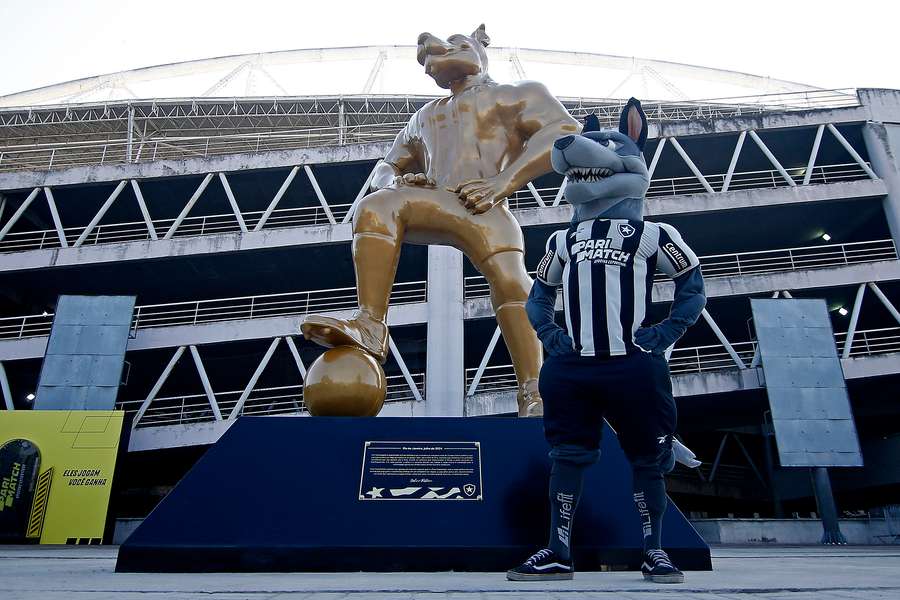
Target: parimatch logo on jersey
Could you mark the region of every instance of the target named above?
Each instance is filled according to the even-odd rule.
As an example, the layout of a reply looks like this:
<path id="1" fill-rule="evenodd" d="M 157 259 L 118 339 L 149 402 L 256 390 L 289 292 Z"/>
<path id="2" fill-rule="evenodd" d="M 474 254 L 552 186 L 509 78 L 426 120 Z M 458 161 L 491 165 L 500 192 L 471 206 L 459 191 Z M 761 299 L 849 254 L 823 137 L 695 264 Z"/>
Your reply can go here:
<path id="1" fill-rule="evenodd" d="M 627 266 L 628 262 L 632 256 L 631 253 L 610 247 L 613 241 L 607 237 L 602 239 L 592 239 L 575 242 L 571 248 L 570 255 L 575 257 L 575 262 L 579 263 L 585 260 L 591 260 L 592 262 L 606 264 L 623 267 Z"/>

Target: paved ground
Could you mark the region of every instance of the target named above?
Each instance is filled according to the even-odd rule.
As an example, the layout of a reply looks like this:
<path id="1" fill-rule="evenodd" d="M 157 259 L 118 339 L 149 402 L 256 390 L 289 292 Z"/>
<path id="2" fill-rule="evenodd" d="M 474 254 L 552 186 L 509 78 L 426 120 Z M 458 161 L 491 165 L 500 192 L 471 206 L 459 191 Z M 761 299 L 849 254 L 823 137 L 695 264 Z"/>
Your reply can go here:
<path id="1" fill-rule="evenodd" d="M 501 600 L 525 598 L 656 600 L 773 600 L 900 599 L 900 548 L 887 547 L 801 548 L 718 548 L 713 551 L 714 572 L 687 572 L 686 584 L 661 586 L 644 582 L 637 573 L 578 573 L 574 581 L 543 584 L 508 583 L 501 574 L 436 573 L 372 574 L 114 574 L 116 547 L 68 547 L 0 546 L 0 597 L 4 600 L 76 600 L 87 598 L 126 600 L 183 599 L 339 599 L 411 599 L 434 598 Z"/>

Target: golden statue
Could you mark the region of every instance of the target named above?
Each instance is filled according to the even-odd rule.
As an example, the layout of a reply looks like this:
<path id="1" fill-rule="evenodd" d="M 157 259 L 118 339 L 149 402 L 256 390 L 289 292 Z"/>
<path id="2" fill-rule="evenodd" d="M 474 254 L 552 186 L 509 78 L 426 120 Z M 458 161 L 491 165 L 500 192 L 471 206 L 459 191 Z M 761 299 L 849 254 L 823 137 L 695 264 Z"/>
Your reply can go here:
<path id="1" fill-rule="evenodd" d="M 580 131 L 580 126 L 542 84 L 531 81 L 498 85 L 487 75 L 487 35 L 483 24 L 469 36 L 456 34 L 444 40 L 425 32 L 418 37 L 417 58 L 427 74 L 451 94 L 422 106 L 398 135 L 386 157 L 376 165 L 371 187 L 376 190 L 359 203 L 353 217 L 353 254 L 360 310 L 349 321 L 311 314 L 300 325 L 305 337 L 327 347 L 356 346 L 374 355 L 383 365 L 388 353 L 387 307 L 403 242 L 450 245 L 463 251 L 490 285 L 491 300 L 517 376 L 519 416 L 541 415 L 544 409 L 536 386 L 542 361 L 541 346 L 527 318 L 524 306 L 532 284 L 525 268 L 523 236 L 519 224 L 509 210 L 506 198 L 535 178 L 551 171 L 550 154 L 554 139 Z"/>

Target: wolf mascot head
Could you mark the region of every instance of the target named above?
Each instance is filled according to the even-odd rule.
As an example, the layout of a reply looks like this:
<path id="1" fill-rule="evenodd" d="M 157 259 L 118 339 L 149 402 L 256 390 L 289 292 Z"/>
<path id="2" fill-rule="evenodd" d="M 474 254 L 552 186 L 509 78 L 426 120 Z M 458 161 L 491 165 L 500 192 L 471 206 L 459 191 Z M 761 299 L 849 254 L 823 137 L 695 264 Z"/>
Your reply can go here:
<path id="1" fill-rule="evenodd" d="M 643 200 L 649 186 L 649 174 L 642 154 L 647 136 L 647 120 L 638 99 L 631 98 L 621 112 L 618 130 L 600 129 L 597 117 L 592 114 L 587 116 L 582 134 L 564 136 L 555 141 L 551 156 L 552 165 L 555 171 L 567 177 L 566 198 L 574 207 L 573 223 L 595 218 L 611 218 L 643 220 Z"/>

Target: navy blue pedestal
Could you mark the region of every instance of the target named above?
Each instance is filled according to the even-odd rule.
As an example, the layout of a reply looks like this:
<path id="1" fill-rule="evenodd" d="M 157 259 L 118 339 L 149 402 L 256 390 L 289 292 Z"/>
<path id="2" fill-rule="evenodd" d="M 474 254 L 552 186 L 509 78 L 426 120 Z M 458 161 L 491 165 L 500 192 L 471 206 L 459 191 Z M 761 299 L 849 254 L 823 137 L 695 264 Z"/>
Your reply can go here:
<path id="1" fill-rule="evenodd" d="M 547 479 L 550 465 L 540 419 L 488 418 L 357 418 L 242 417 L 202 458 L 119 549 L 117 572 L 337 571 L 502 571 L 518 564 L 548 541 Z M 360 500 L 364 445 L 371 441 L 444 442 L 480 442 L 481 461 L 481 499 L 439 500 Z M 613 434 L 607 429 L 600 463 L 588 470 L 584 495 L 575 518 L 573 535 L 576 569 L 584 571 L 605 568 L 639 569 L 642 530 L 631 497 L 631 472 Z M 671 502 L 664 521 L 664 546 L 681 569 L 710 570 L 709 548 Z"/>

